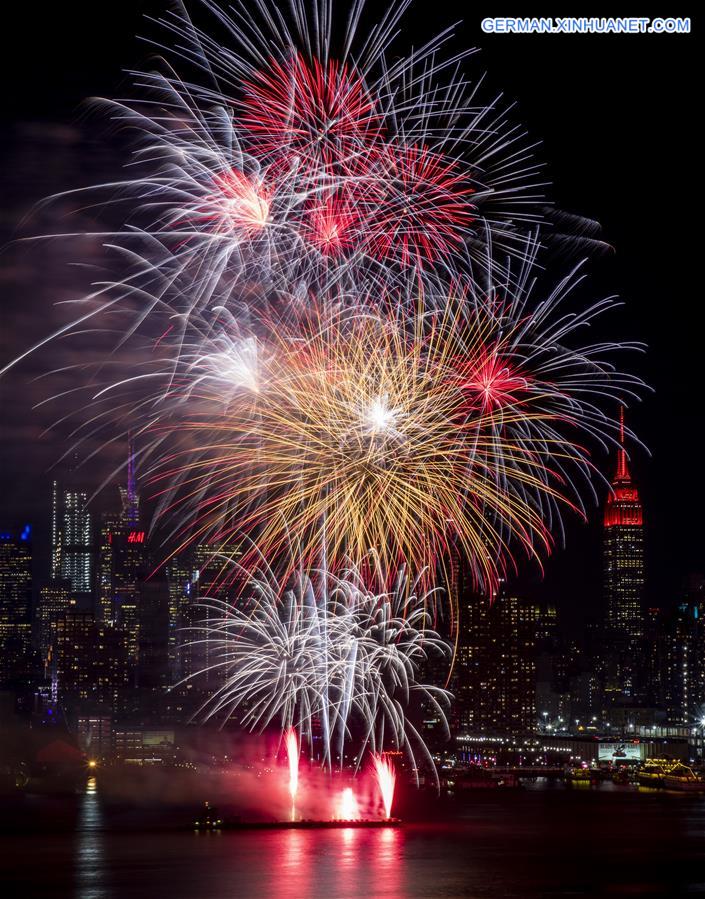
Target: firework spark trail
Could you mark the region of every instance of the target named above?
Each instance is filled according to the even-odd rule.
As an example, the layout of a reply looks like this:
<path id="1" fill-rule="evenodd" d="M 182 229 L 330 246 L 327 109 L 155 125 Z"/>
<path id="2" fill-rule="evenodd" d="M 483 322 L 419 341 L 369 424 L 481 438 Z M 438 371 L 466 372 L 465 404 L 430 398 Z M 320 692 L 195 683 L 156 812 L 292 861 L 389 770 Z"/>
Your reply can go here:
<path id="1" fill-rule="evenodd" d="M 208 668 L 222 678 L 223 684 L 201 709 L 207 718 L 236 716 L 245 728 L 261 732 L 273 724 L 289 735 L 297 733 L 312 746 L 315 736 L 328 739 L 323 748 L 323 763 L 332 767 L 336 750 L 354 736 L 357 745 L 381 752 L 388 745 L 406 750 L 413 759 L 415 750 L 430 763 L 427 747 L 405 713 L 412 704 L 428 704 L 445 724 L 446 691 L 418 682 L 418 674 L 431 657 L 450 655 L 450 647 L 431 629 L 426 597 L 399 571 L 391 591 L 371 593 L 360 569 L 351 567 L 341 576 L 319 571 L 308 574 L 300 570 L 281 584 L 270 570 L 251 577 L 240 598 L 232 603 L 214 600 L 204 603 L 209 612 L 203 623 L 192 628 L 194 647 L 208 643 L 213 662 Z"/>
<path id="2" fill-rule="evenodd" d="M 357 800 L 351 787 L 347 787 L 342 790 L 339 800 L 337 812 L 336 816 L 338 820 L 345 821 L 354 821 L 360 818 L 359 806 Z"/>
<path id="3" fill-rule="evenodd" d="M 293 728 L 290 728 L 286 731 L 284 739 L 289 773 L 289 781 L 288 786 L 292 809 L 291 810 L 291 819 L 295 821 L 296 811 L 296 800 L 298 791 L 299 771 L 299 746 L 297 734 Z"/>
<path id="4" fill-rule="evenodd" d="M 385 818 L 389 819 L 391 815 L 396 778 L 396 774 L 393 763 L 389 757 L 383 754 L 374 754 L 373 760 L 377 782 L 383 804 L 385 814 Z"/>
<path id="5" fill-rule="evenodd" d="M 501 517 L 508 532 L 534 554 L 536 541 L 549 542 L 541 519 L 521 496 L 496 486 L 494 459 L 501 453 L 508 477 L 559 496 L 535 471 L 543 464 L 496 433 L 498 412 L 489 408 L 471 416 L 465 413 L 467 391 L 457 378 L 452 352 L 462 350 L 444 318 L 427 335 L 413 334 L 381 317 L 346 317 L 342 321 L 318 322 L 291 335 L 273 334 L 276 346 L 264 348 L 259 391 L 239 393 L 238 402 L 218 417 L 204 390 L 191 393 L 206 403 L 203 418 L 179 422 L 180 432 L 195 431 L 202 459 L 187 458 L 184 467 L 167 466 L 155 481 L 170 484 L 183 473 L 185 486 L 200 493 L 206 477 L 210 500 L 203 505 L 204 529 L 219 528 L 223 538 L 228 512 L 239 531 L 257 530 L 258 545 L 270 559 L 279 556 L 291 531 L 304 541 L 306 558 L 314 558 L 325 529 L 328 559 L 333 568 L 344 557 L 361 558 L 370 547 L 383 556 L 385 567 L 403 560 L 415 568 L 432 570 L 454 537 L 477 564 L 478 582 L 493 585 L 508 547 L 493 522 Z M 513 406 L 500 409 L 505 424 L 534 412 Z M 472 366 L 482 351 L 467 333 L 468 349 L 462 356 Z M 219 390 L 212 399 L 222 409 Z"/>

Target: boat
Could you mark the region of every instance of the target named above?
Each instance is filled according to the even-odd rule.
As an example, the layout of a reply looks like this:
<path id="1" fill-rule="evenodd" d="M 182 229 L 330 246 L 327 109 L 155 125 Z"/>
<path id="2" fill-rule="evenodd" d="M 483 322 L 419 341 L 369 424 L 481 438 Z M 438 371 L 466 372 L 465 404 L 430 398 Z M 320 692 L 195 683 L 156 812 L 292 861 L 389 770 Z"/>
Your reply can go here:
<path id="1" fill-rule="evenodd" d="M 678 760 L 653 758 L 647 760 L 645 764 L 640 770 L 638 774 L 639 783 L 644 786 L 661 787 L 678 790 L 700 792 L 705 792 L 705 780 L 699 776 L 688 766 Z"/>
<path id="2" fill-rule="evenodd" d="M 612 780 L 615 785 L 627 785 L 631 783 L 632 776 L 630 770 L 625 766 L 621 766 L 612 772 Z"/>
<path id="3" fill-rule="evenodd" d="M 573 767 L 566 770 L 565 775 L 566 782 L 573 783 L 590 783 L 594 780 L 596 780 L 595 773 L 586 767 Z"/>
<path id="4" fill-rule="evenodd" d="M 637 775 L 639 784 L 654 787 L 664 785 L 664 778 L 666 774 L 676 763 L 669 759 L 655 758 L 651 758 L 646 760 L 645 764 L 641 767 Z"/>
<path id="5" fill-rule="evenodd" d="M 705 791 L 705 780 L 697 776 L 691 768 L 682 763 L 678 763 L 674 767 L 665 774 L 663 778 L 665 788 L 693 792 L 701 792 Z"/>
<path id="6" fill-rule="evenodd" d="M 211 806 L 210 802 L 206 801 L 194 824 L 196 830 L 208 831 L 219 830 L 223 825 L 223 821 L 215 807 Z"/>

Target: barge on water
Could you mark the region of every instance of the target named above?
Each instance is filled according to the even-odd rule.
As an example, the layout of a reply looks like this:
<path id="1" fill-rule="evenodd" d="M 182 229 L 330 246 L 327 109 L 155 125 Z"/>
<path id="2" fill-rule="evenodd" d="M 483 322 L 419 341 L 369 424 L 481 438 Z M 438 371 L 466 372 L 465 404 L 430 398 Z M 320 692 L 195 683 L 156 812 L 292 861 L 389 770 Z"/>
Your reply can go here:
<path id="1" fill-rule="evenodd" d="M 401 819 L 395 817 L 385 818 L 327 819 L 301 819 L 277 821 L 246 821 L 239 819 L 229 820 L 221 816 L 217 809 L 206 802 L 202 811 L 192 825 L 197 832 L 210 832 L 224 830 L 262 830 L 285 829 L 309 829 L 372 828 L 397 827 L 401 825 Z"/>

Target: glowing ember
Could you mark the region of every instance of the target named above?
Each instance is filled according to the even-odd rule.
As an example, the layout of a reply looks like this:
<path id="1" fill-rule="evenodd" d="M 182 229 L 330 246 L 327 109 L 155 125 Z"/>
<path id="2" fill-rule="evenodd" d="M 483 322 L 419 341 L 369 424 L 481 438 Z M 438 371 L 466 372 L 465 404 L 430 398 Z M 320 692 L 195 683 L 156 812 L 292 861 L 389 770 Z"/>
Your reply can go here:
<path id="1" fill-rule="evenodd" d="M 270 199 L 260 179 L 247 176 L 235 168 L 225 174 L 217 177 L 215 181 L 215 192 L 208 200 L 213 209 L 210 216 L 217 219 L 221 230 L 239 230 L 250 233 L 262 230 L 268 224 L 270 212 Z"/>
<path id="2" fill-rule="evenodd" d="M 360 817 L 358 805 L 352 789 L 348 787 L 344 789 L 340 797 L 338 817 L 341 820 L 355 820 Z"/>
<path id="3" fill-rule="evenodd" d="M 396 775 L 394 767 L 388 756 L 383 754 L 374 756 L 374 763 L 376 776 L 384 807 L 386 818 L 390 818 L 394 794 Z"/>
<path id="4" fill-rule="evenodd" d="M 285 744 L 287 753 L 289 769 L 289 792 L 292 803 L 292 816 L 298 789 L 298 772 L 299 758 L 298 741 L 295 729 L 291 728 L 286 732 L 285 739 Z"/>
<path id="5" fill-rule="evenodd" d="M 376 397 L 368 409 L 366 416 L 366 421 L 371 431 L 376 432 L 385 430 L 393 426 L 396 416 L 394 411 L 389 409 L 387 402 L 387 396 L 383 397 Z"/>

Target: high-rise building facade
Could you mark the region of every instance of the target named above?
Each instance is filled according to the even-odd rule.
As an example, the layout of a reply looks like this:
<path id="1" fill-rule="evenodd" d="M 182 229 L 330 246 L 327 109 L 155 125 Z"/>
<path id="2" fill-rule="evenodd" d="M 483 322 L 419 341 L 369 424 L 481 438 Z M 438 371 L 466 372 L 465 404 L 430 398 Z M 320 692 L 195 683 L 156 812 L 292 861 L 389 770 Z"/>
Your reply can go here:
<path id="1" fill-rule="evenodd" d="M 536 696 L 536 642 L 538 607 L 525 601 L 503 585 L 494 598 L 469 592 L 461 593 L 458 643 L 453 685 L 456 700 L 455 727 L 457 731 L 467 733 L 524 733 L 534 731 L 537 725 Z"/>
<path id="2" fill-rule="evenodd" d="M 20 688 L 26 685 L 27 678 L 31 670 L 32 547 L 31 542 L 31 528 L 26 525 L 19 535 L 8 533 L 0 533 L 0 686 Z"/>
<path id="3" fill-rule="evenodd" d="M 147 574 L 147 533 L 140 523 L 140 502 L 136 487 L 134 443 L 130 437 L 128 446 L 127 485 L 120 488 L 121 510 L 117 520 L 111 520 L 110 528 L 101 539 L 109 542 L 112 585 L 112 620 L 128 635 L 129 655 L 132 662 L 136 667 L 139 653 L 140 609 L 140 580 Z"/>
<path id="4" fill-rule="evenodd" d="M 57 645 L 56 649 L 58 694 L 64 712 L 69 716 L 91 709 L 105 709 L 117 715 L 125 712 L 128 694 L 132 686 L 127 634 L 119 628 L 109 626 L 97 621 L 92 613 L 70 612 L 57 622 Z"/>
<path id="5" fill-rule="evenodd" d="M 186 613 L 187 627 L 196 629 L 209 626 L 221 613 L 213 607 L 213 603 L 233 601 L 237 598 L 242 586 L 242 575 L 236 565 L 243 552 L 238 544 L 197 544 L 194 549 L 194 570 L 191 600 Z M 221 656 L 215 651 L 211 642 L 203 640 L 196 630 L 187 633 L 192 646 L 186 648 L 183 660 L 189 674 L 199 671 L 205 672 L 198 680 L 198 687 L 211 692 L 222 686 L 225 674 L 222 666 L 215 664 L 221 661 Z"/>
<path id="6" fill-rule="evenodd" d="M 612 487 L 605 506 L 603 522 L 603 585 L 605 604 L 605 636 L 601 660 L 605 709 L 619 703 L 639 703 L 644 701 L 645 677 L 642 642 L 647 624 L 642 606 L 645 576 L 644 569 L 644 535 L 642 507 L 638 490 L 630 473 L 624 442 L 624 421 L 622 410 L 620 447 Z"/>
<path id="7" fill-rule="evenodd" d="M 660 637 L 663 691 L 662 704 L 670 724 L 693 725 L 702 719 L 705 708 L 705 604 L 697 601 L 683 601 L 666 618 Z"/>
<path id="8" fill-rule="evenodd" d="M 100 517 L 97 541 L 96 613 L 98 619 L 107 624 L 114 624 L 116 616 L 115 600 L 114 553 L 114 535 L 120 531 L 120 517 L 117 513 L 105 512 Z"/>
<path id="9" fill-rule="evenodd" d="M 644 542 L 643 513 L 639 493 L 630 474 L 624 443 L 624 428 L 622 419 L 621 441 L 616 472 L 604 512 L 603 553 L 603 573 L 606 604 L 606 623 L 608 630 L 632 639 L 639 639 L 643 634 L 644 626 L 642 606 L 644 582 Z"/>
<path id="10" fill-rule="evenodd" d="M 190 605 L 193 592 L 193 567 L 191 563 L 189 554 L 184 554 L 172 558 L 166 565 L 166 573 L 169 597 L 168 652 L 170 679 L 173 685 L 180 680 L 184 673 L 183 654 L 183 645 L 189 638 L 187 633 L 184 629 L 188 622 L 188 609 Z"/>
<path id="11" fill-rule="evenodd" d="M 140 520 L 140 498 L 137 490 L 136 471 L 136 453 L 134 439 L 130 434 L 128 441 L 127 484 L 120 488 L 121 506 L 121 517 L 123 526 L 134 529 L 138 527 Z"/>
<path id="12" fill-rule="evenodd" d="M 538 642 L 544 646 L 551 646 L 556 643 L 558 634 L 558 620 L 556 607 L 552 605 L 547 605 L 538 608 L 536 627 L 536 637 Z"/>
<path id="13" fill-rule="evenodd" d="M 169 589 L 165 573 L 160 571 L 140 580 L 139 585 L 139 642 L 138 683 L 144 710 L 150 712 L 153 717 L 161 712 L 164 704 L 163 699 L 170 685 L 169 666 Z"/>
<path id="14" fill-rule="evenodd" d="M 144 576 L 146 567 L 146 531 L 125 521 L 112 534 L 113 574 L 113 592 L 114 616 L 116 624 L 128 634 L 130 658 L 136 663 L 139 654 L 140 604 L 140 579 Z"/>
<path id="15" fill-rule="evenodd" d="M 57 675 L 59 694 L 64 705 L 71 708 L 87 701 L 93 690 L 94 684 L 94 673 L 92 663 L 96 649 L 95 619 L 92 613 L 74 611 L 66 614 L 57 622 Z"/>
<path id="16" fill-rule="evenodd" d="M 52 485 L 52 510 L 51 533 L 52 540 L 50 569 L 52 580 L 67 580 L 75 593 L 90 594 L 93 589 L 93 551 L 91 514 L 87 507 L 88 499 L 88 492 L 80 487 L 63 485 L 55 480 Z"/>
<path id="17" fill-rule="evenodd" d="M 56 647 L 57 624 L 70 610 L 75 609 L 76 601 L 72 594 L 70 582 L 62 580 L 56 580 L 44 585 L 40 590 L 35 617 L 37 640 L 42 664 L 46 666 L 53 655 Z"/>
<path id="18" fill-rule="evenodd" d="M 50 569 L 50 579 L 54 581 L 59 580 L 61 575 L 61 546 L 62 540 L 60 523 L 62 502 L 60 496 L 60 490 L 58 480 L 53 480 L 52 485 L 51 514 L 51 546 Z"/>

